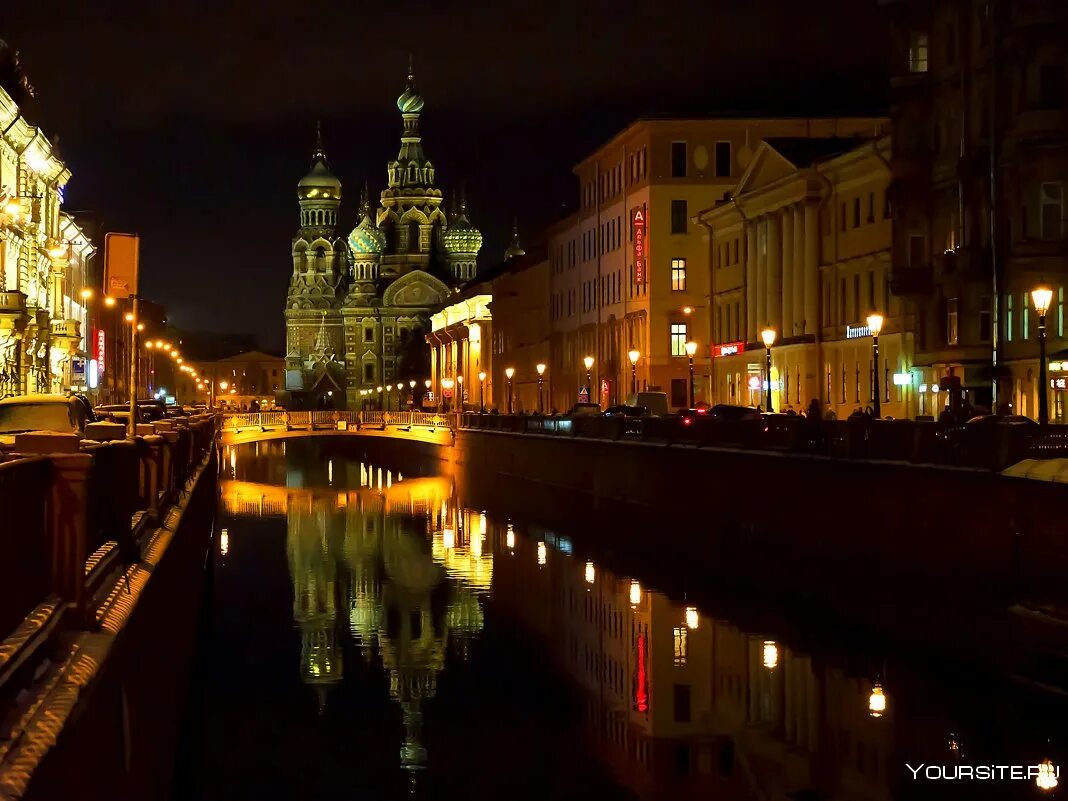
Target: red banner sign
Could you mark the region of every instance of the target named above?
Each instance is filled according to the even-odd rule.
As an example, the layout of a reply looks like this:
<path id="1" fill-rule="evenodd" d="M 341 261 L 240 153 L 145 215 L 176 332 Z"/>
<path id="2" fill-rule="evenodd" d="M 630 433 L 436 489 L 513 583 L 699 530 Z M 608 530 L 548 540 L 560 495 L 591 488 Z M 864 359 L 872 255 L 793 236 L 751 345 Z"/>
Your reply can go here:
<path id="1" fill-rule="evenodd" d="M 744 352 L 746 343 L 743 340 L 734 342 L 724 343 L 713 346 L 713 358 L 718 358 Z"/>
<path id="2" fill-rule="evenodd" d="M 636 284 L 645 284 L 646 276 L 647 249 L 646 242 L 646 212 L 644 208 L 638 208 L 635 212 L 633 217 L 634 247 L 634 279 Z"/>
<path id="3" fill-rule="evenodd" d="M 97 362 L 97 372 L 102 375 L 105 371 L 105 367 L 106 337 L 104 329 L 96 328 L 93 333 L 93 345 L 95 358 Z"/>

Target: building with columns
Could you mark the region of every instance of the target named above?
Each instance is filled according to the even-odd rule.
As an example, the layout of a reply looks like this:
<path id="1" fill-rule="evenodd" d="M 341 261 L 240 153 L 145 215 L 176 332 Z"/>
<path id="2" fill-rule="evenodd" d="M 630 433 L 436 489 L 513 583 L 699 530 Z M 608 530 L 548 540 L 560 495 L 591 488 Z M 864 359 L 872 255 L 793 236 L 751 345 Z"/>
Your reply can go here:
<path id="1" fill-rule="evenodd" d="M 814 398 L 841 417 L 874 402 L 872 339 L 865 319 L 874 312 L 885 318 L 880 339 L 879 389 L 883 416 L 905 417 L 916 413 L 918 381 L 913 374 L 913 338 L 904 318 L 902 302 L 889 292 L 891 217 L 888 200 L 890 138 L 769 138 L 762 143 L 730 199 L 696 216 L 710 233 L 711 286 L 712 402 L 767 407 L 764 347 L 760 333 L 767 327 L 776 331 L 770 392 L 774 410 L 805 409 Z"/>
<path id="2" fill-rule="evenodd" d="M 374 212 L 366 188 L 360 205 L 359 222 L 346 239 L 337 232 L 342 186 L 332 171 L 319 136 L 309 172 L 299 183 L 300 228 L 292 244 L 293 267 L 285 309 L 287 336 L 285 389 L 279 400 L 290 409 L 358 407 L 371 391 L 399 380 L 423 382 L 429 372 L 424 341 L 432 311 L 442 306 L 459 286 L 473 279 L 482 237 L 470 222 L 464 201 L 453 215 L 446 215 L 434 165 L 423 150 L 419 123 L 424 104 L 409 70 L 407 86 L 396 102 L 403 124 L 399 154 L 387 164 L 387 182 Z"/>
<path id="3" fill-rule="evenodd" d="M 28 393 L 53 393 L 86 388 L 85 343 L 87 312 L 82 291 L 88 284 L 88 263 L 97 250 L 73 218 L 61 211 L 64 188 L 72 175 L 51 141 L 24 115 L 15 99 L 28 85 L 13 59 L 10 64 L 0 63 L 0 397 Z M 6 46 L 0 41 L 0 62 L 10 58 Z"/>
<path id="4" fill-rule="evenodd" d="M 688 370 L 685 343 L 691 339 L 698 343 L 696 400 L 709 400 L 710 256 L 706 230 L 692 222 L 695 214 L 728 196 L 752 162 L 762 139 L 769 137 L 840 137 L 877 135 L 886 121 L 875 117 L 807 118 L 747 118 L 713 117 L 698 119 L 639 119 L 573 168 L 579 184 L 579 210 L 549 230 L 552 407 L 570 409 L 586 381 L 585 356 L 594 357 L 592 400 L 603 405 L 625 401 L 632 376 L 627 352 L 635 348 L 640 354 L 636 367 L 638 388 L 662 388 L 675 408 L 687 405 Z"/>

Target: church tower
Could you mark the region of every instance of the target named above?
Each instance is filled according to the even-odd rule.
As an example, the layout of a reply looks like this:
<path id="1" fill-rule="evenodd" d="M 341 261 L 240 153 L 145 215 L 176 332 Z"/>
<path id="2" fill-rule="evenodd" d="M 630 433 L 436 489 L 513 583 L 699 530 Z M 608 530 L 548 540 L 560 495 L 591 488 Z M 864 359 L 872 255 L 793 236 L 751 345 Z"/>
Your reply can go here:
<path id="1" fill-rule="evenodd" d="M 452 278 L 456 283 L 466 283 L 475 277 L 477 265 L 477 256 L 482 244 L 482 234 L 468 220 L 466 198 L 462 196 L 459 213 L 453 219 L 448 229 L 443 236 L 443 244 L 449 264 Z"/>

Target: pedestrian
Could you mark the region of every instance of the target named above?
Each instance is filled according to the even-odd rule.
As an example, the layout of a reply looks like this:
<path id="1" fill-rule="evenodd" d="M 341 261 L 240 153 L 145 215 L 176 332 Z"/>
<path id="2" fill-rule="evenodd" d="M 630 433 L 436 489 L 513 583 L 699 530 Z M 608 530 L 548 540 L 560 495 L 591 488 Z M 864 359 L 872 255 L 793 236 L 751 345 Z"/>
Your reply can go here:
<path id="1" fill-rule="evenodd" d="M 813 398 L 808 406 L 807 417 L 811 420 L 819 420 L 821 417 L 821 405 L 819 399 Z"/>

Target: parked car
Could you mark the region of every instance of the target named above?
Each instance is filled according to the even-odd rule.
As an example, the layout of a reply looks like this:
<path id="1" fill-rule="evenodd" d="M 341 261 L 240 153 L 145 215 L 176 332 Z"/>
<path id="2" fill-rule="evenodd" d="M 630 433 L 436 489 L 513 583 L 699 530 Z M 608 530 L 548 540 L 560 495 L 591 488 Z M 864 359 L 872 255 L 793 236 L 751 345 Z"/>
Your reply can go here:
<path id="1" fill-rule="evenodd" d="M 998 426 L 1005 425 L 1012 426 L 1035 427 L 1039 425 L 1036 421 L 1028 417 L 1021 415 L 1008 415 L 987 414 L 974 416 L 964 424 L 970 428 L 983 428 L 991 426 Z"/>
<path id="2" fill-rule="evenodd" d="M 79 396 L 31 394 L 11 397 L 0 400 L 0 447 L 13 448 L 16 434 L 32 431 L 53 431 L 83 435 L 87 424 L 95 419 L 93 412 Z"/>
<path id="3" fill-rule="evenodd" d="M 572 417 L 595 416 L 600 416 L 601 412 L 600 405 L 593 403 L 575 403 L 571 409 L 568 416 Z"/>
<path id="4" fill-rule="evenodd" d="M 671 412 L 666 392 L 656 391 L 642 391 L 630 396 L 626 405 L 646 407 L 649 415 L 658 416 L 667 416 Z"/>
<path id="5" fill-rule="evenodd" d="M 683 425 L 688 426 L 692 425 L 697 419 L 709 418 L 709 408 L 701 406 L 697 406 L 693 408 L 679 410 L 676 414 L 680 418 Z"/>
<path id="6" fill-rule="evenodd" d="M 647 408 L 643 406 L 636 406 L 623 404 L 609 407 L 603 412 L 603 416 L 610 417 L 641 417 L 646 416 L 650 413 Z"/>
<path id="7" fill-rule="evenodd" d="M 155 401 L 137 401 L 137 423 L 148 423 L 164 419 L 166 415 L 164 408 Z M 98 417 L 109 419 L 118 422 L 126 422 L 129 418 L 129 404 L 109 404 L 96 407 L 95 411 Z"/>
<path id="8" fill-rule="evenodd" d="M 718 404 L 711 407 L 708 413 L 709 418 L 718 421 L 727 422 L 758 421 L 762 420 L 762 414 L 760 410 L 754 407 L 740 406 L 725 404 Z"/>

